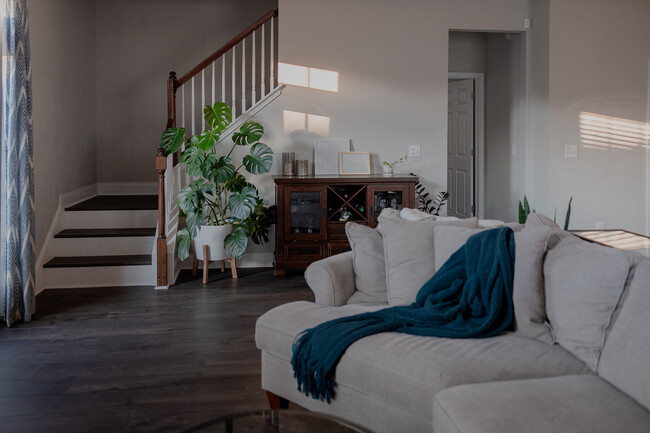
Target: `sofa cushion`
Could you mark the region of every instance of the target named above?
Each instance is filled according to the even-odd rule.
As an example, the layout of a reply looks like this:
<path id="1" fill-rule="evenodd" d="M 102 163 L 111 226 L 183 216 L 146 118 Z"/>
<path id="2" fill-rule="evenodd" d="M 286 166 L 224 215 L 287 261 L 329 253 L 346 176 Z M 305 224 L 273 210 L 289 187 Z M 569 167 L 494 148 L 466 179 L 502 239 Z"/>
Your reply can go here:
<path id="1" fill-rule="evenodd" d="M 355 276 L 356 292 L 348 299 L 348 304 L 361 303 L 388 303 L 383 244 L 382 235 L 380 231 L 352 222 L 348 222 L 345 227 L 346 232 L 353 254 L 353 264 Z"/>
<path id="2" fill-rule="evenodd" d="M 514 432 L 541 433 L 554 432 L 579 433 L 641 433 L 650 431 L 650 413 L 630 398 L 597 376 L 591 375 L 568 376 L 464 385 L 446 389 L 435 396 L 433 411 L 433 431 L 437 433 L 491 433 Z"/>
<path id="3" fill-rule="evenodd" d="M 451 256 L 456 251 L 465 244 L 469 237 L 484 230 L 483 228 L 475 228 L 459 227 L 444 225 L 439 225 L 434 228 L 434 245 L 435 271 L 437 272 Z"/>
<path id="4" fill-rule="evenodd" d="M 341 359 L 336 370 L 336 380 L 339 385 L 359 390 L 373 399 L 390 402 L 400 408 L 430 419 L 434 394 L 443 389 L 457 384 L 586 373 L 590 371 L 582 362 L 559 346 L 553 346 L 511 333 L 488 339 L 451 339 L 417 336 L 395 333 L 382 333 L 361 339 L 350 346 Z M 258 347 L 289 362 L 291 355 L 291 347 L 296 335 L 327 320 L 367 311 L 378 310 L 376 306 L 347 305 L 343 307 L 326 307 L 307 302 L 295 302 L 277 307 L 259 318 L 256 327 L 256 339 Z"/>
<path id="5" fill-rule="evenodd" d="M 421 287 L 435 273 L 434 239 L 433 230 L 436 225 L 443 224 L 470 227 L 477 227 L 477 218 L 439 222 L 429 219 L 425 219 L 417 221 L 408 221 L 403 219 L 398 211 L 391 209 L 385 209 L 379 217 L 384 239 L 384 251 L 386 263 L 386 270 L 389 305 L 406 305 L 412 303 Z"/>
<path id="6" fill-rule="evenodd" d="M 592 369 L 596 370 L 607 332 L 612 322 L 613 315 L 622 296 L 633 260 L 623 251 L 599 245 L 584 242 L 574 243 L 563 237 L 556 246 L 548 251 L 544 264 L 545 291 L 547 316 L 552 328 L 554 340 L 581 359 Z"/>
<path id="7" fill-rule="evenodd" d="M 515 330 L 522 335 L 531 338 L 535 338 L 548 343 L 553 343 L 551 331 L 546 319 L 543 273 L 543 261 L 546 250 L 554 245 L 559 238 L 548 228 L 544 226 L 530 229 L 520 230 L 515 233 L 516 251 L 513 296 L 513 300 L 515 308 Z M 465 243 L 470 236 L 482 230 L 457 227 L 438 226 L 434 230 L 435 267 L 437 271 L 452 254 Z"/>
<path id="8" fill-rule="evenodd" d="M 650 410 L 650 333 L 647 328 L 650 323 L 650 261 L 645 260 L 636 267 L 627 296 L 607 338 L 602 353 L 599 368 L 599 374 L 614 385 L 631 396 L 646 408 Z"/>
<path id="9" fill-rule="evenodd" d="M 515 331 L 521 335 L 531 338 L 535 338 L 548 343 L 553 343 L 552 333 L 547 320 L 544 287 L 543 265 L 546 252 L 558 242 L 558 237 L 547 227 L 525 229 L 515 233 L 516 248 L 513 299 L 515 310 Z"/>

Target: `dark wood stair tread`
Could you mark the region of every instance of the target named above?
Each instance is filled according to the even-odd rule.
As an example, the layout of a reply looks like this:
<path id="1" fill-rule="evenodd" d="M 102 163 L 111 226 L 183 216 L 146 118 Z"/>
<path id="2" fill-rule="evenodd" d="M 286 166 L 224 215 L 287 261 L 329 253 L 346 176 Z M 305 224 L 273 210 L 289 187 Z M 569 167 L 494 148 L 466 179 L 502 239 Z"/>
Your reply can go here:
<path id="1" fill-rule="evenodd" d="M 91 211 L 114 210 L 156 210 L 158 207 L 158 195 L 99 195 L 64 209 L 67 211 Z"/>
<path id="2" fill-rule="evenodd" d="M 151 255 L 111 255 L 109 256 L 76 256 L 56 257 L 44 264 L 44 268 L 84 267 L 126 266 L 151 265 Z"/>
<path id="3" fill-rule="evenodd" d="M 65 229 L 55 235 L 54 238 L 87 238 L 110 237 L 143 237 L 154 236 L 156 229 L 154 228 L 111 228 L 107 229 L 94 228 L 90 229 Z"/>

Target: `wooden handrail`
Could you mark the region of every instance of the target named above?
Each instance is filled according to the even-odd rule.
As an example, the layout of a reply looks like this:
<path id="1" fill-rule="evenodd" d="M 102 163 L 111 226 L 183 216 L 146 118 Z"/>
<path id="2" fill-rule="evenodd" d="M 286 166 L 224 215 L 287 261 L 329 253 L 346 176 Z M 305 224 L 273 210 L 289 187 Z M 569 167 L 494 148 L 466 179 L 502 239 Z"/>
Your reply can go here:
<path id="1" fill-rule="evenodd" d="M 231 40 L 184 75 L 176 81 L 176 87 L 181 86 L 208 66 L 244 39 L 251 34 L 265 23 L 278 15 L 278 9 L 270 11 Z"/>

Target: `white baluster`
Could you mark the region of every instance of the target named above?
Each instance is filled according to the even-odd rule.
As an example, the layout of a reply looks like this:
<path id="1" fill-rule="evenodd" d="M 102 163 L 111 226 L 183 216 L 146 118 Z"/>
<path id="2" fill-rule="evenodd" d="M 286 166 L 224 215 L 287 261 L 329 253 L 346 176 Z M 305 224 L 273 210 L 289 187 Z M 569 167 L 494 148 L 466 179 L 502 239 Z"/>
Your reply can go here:
<path id="1" fill-rule="evenodd" d="M 222 63 L 222 81 L 221 100 L 224 102 L 226 102 L 225 79 L 226 75 L 225 73 L 226 69 L 225 70 L 226 57 L 224 54 L 221 59 Z"/>
<path id="2" fill-rule="evenodd" d="M 274 24 L 275 18 L 271 19 L 270 53 L 270 88 L 271 90 L 275 89 L 275 83 L 274 72 L 275 68 L 274 53 L 274 45 L 275 39 L 274 28 Z"/>
<path id="3" fill-rule="evenodd" d="M 216 101 L 215 94 L 215 77 L 216 59 L 212 64 L 212 105 L 214 105 Z"/>
<path id="4" fill-rule="evenodd" d="M 201 107 L 200 112 L 201 114 L 204 106 L 205 108 L 205 70 L 204 68 L 201 72 L 201 85 L 202 89 L 201 98 Z M 201 115 L 201 123 L 202 121 L 201 131 L 205 130 L 205 123 L 204 116 Z"/>
<path id="5" fill-rule="evenodd" d="M 254 105 L 256 101 L 256 73 L 255 75 L 256 67 L 255 69 L 256 61 L 256 31 L 254 31 L 252 35 L 252 61 L 251 59 L 252 67 L 251 78 L 252 94 L 252 98 L 251 105 Z"/>
<path id="6" fill-rule="evenodd" d="M 181 123 L 180 127 L 185 127 L 186 123 L 185 122 L 185 87 L 184 84 L 181 88 L 181 111 Z"/>
<path id="7" fill-rule="evenodd" d="M 232 84 L 232 120 L 234 121 L 236 117 L 236 45 L 232 49 L 232 78 L 231 76 Z"/>
<path id="8" fill-rule="evenodd" d="M 261 63 L 260 67 L 261 71 L 260 70 L 261 82 L 261 99 L 266 95 L 265 86 L 265 78 L 264 74 L 265 70 L 265 50 L 266 52 L 265 43 L 265 24 L 262 24 L 261 41 Z"/>
<path id="9" fill-rule="evenodd" d="M 191 123 L 192 121 L 191 129 L 192 135 L 195 135 L 195 85 L 195 81 L 194 77 L 192 77 L 191 82 Z"/>
<path id="10" fill-rule="evenodd" d="M 246 81 L 245 77 L 246 67 L 245 57 L 246 53 L 246 48 L 245 50 L 246 43 L 245 38 L 242 42 L 242 85 L 241 83 L 242 89 L 242 102 L 241 111 L 243 114 L 246 110 Z"/>

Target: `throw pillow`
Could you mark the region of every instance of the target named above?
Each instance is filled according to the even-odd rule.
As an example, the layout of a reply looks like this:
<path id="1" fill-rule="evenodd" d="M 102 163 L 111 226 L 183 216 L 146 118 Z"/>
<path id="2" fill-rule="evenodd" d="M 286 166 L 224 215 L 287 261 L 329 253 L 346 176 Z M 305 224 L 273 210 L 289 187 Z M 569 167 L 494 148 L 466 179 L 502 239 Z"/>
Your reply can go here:
<path id="1" fill-rule="evenodd" d="M 544 264 L 544 273 L 547 317 L 552 328 L 554 340 L 584 362 L 593 370 L 597 369 L 606 334 L 623 293 L 633 260 L 621 250 L 584 242 L 575 243 L 562 237 L 557 246 L 548 251 Z"/>
<path id="2" fill-rule="evenodd" d="M 413 221 L 417 221 L 423 219 L 431 219 L 435 220 L 436 216 L 422 211 L 417 209 L 403 208 L 400 212 L 401 217 L 406 220 Z"/>
<path id="3" fill-rule="evenodd" d="M 553 247 L 559 241 L 559 237 L 547 227 L 539 227 L 515 232 L 515 245 L 516 243 L 513 301 L 515 309 L 515 331 L 521 335 L 549 343 L 553 342 L 552 332 L 547 320 L 543 268 L 544 260 L 547 250 Z"/>
<path id="4" fill-rule="evenodd" d="M 380 231 L 349 221 L 345 226 L 346 233 L 353 253 L 353 265 L 355 276 L 356 291 L 348 301 L 348 304 L 365 303 L 384 303 L 388 301 L 387 292 L 384 255 L 383 238 Z"/>
<path id="5" fill-rule="evenodd" d="M 435 273 L 434 228 L 437 224 L 445 224 L 477 228 L 477 218 L 441 222 L 425 219 L 417 221 L 408 221 L 403 219 L 398 211 L 391 209 L 385 209 L 379 217 L 384 239 L 384 250 L 386 265 L 386 277 L 389 305 L 407 305 L 413 302 L 422 285 Z"/>
<path id="6" fill-rule="evenodd" d="M 480 228 L 471 228 L 452 226 L 443 224 L 439 224 L 434 229 L 434 245 L 435 271 L 437 272 L 453 253 L 466 243 L 467 239 L 474 234 L 484 230 Z"/>
<path id="7" fill-rule="evenodd" d="M 530 338 L 535 338 L 548 343 L 553 343 L 551 331 L 546 321 L 546 314 L 542 265 L 546 250 L 557 242 L 558 238 L 546 226 L 533 229 L 520 230 L 515 233 L 515 268 L 513 290 L 513 301 L 515 309 L 515 324 L 517 333 Z M 437 226 L 434 230 L 435 267 L 437 271 L 452 254 L 466 242 L 468 238 L 483 229 L 473 229 L 454 227 Z"/>

